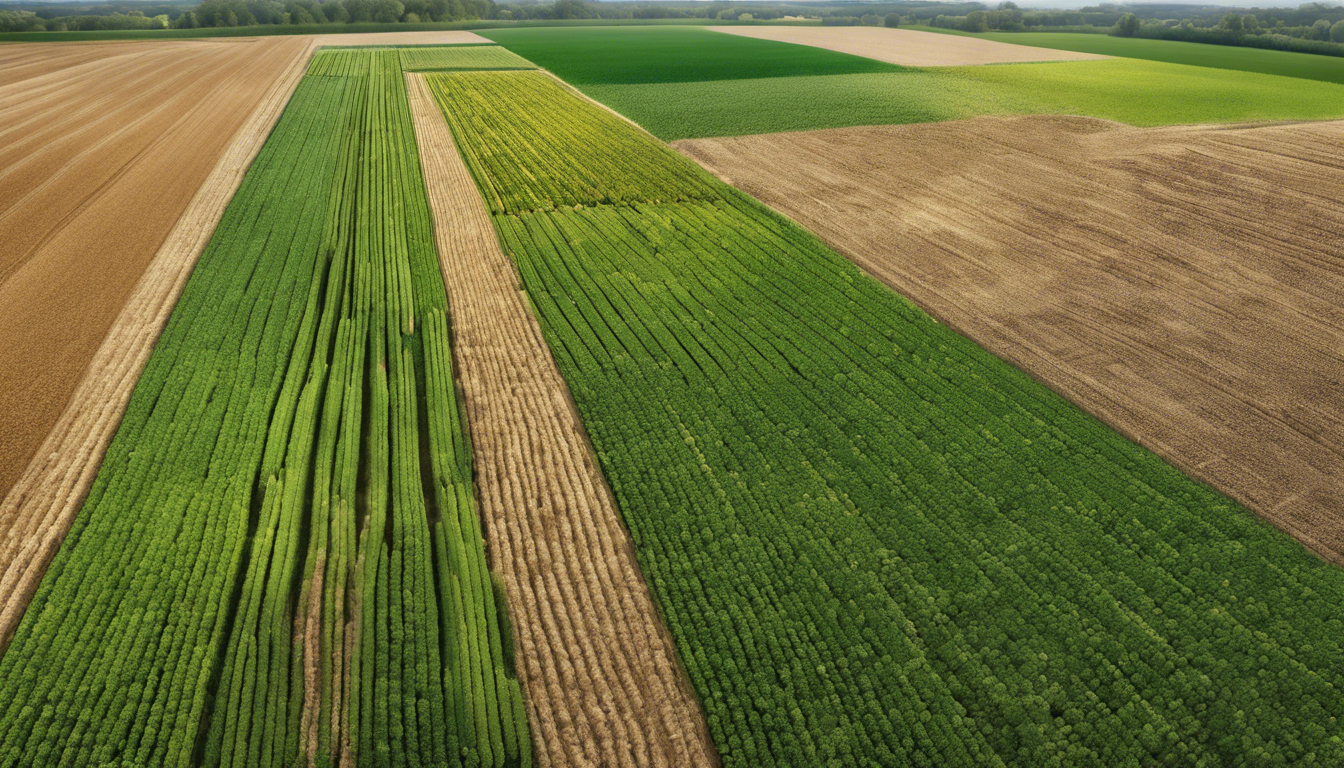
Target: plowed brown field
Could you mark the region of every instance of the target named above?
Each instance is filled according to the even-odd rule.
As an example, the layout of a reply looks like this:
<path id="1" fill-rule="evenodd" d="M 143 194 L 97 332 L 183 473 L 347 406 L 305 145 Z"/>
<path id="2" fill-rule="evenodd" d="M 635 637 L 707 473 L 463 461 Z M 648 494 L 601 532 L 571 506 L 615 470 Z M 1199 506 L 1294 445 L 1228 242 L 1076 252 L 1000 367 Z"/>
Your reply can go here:
<path id="1" fill-rule="evenodd" d="M 1100 59 L 1109 58 L 1101 55 L 1050 49 L 1005 43 L 985 39 L 901 29 L 865 27 L 713 26 L 710 30 L 742 36 L 817 47 L 878 60 L 903 66 L 925 67 Z"/>
<path id="2" fill-rule="evenodd" d="M 525 688 L 540 766 L 706 766 L 717 762 L 702 713 L 634 557 L 633 546 L 596 463 L 561 376 L 522 293 L 512 262 L 499 248 L 494 229 L 473 180 L 457 152 L 448 127 L 421 75 L 409 75 L 410 96 L 452 315 L 454 361 L 464 391 L 482 510 L 492 565 L 503 577 L 516 627 L 518 672 Z"/>
<path id="3" fill-rule="evenodd" d="M 813 230 L 843 253 L 938 317 L 1188 472 L 1250 506 L 1326 558 L 1344 564 L 1344 151 L 1344 123 L 1140 129 L 1085 118 L 1025 117 L 678 142 L 678 148 L 727 180 Z"/>
<path id="4" fill-rule="evenodd" d="M 239 40 L 162 42 L 75 46 L 88 60 L 75 64 L 65 45 L 42 45 L 61 66 L 44 69 L 30 51 L 27 55 L 32 76 L 0 87 L 0 498 L 4 497 L 50 431 L 156 251 L 246 121 L 273 92 L 278 81 L 306 58 L 312 40 L 301 38 L 256 38 Z"/>

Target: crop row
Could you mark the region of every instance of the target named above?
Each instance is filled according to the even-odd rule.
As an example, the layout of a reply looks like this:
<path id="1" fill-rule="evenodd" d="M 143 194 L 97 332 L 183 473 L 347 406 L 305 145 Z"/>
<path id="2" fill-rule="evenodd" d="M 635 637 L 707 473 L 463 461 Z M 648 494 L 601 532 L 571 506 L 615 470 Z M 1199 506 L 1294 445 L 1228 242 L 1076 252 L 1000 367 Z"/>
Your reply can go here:
<path id="1" fill-rule="evenodd" d="M 364 51 L 363 76 L 305 77 L 221 221 L 147 365 L 92 490 L 0 664 L 0 765 L 110 764 L 237 765 L 527 765 L 533 753 L 519 685 L 512 672 L 512 636 L 500 590 L 488 570 L 472 483 L 470 451 L 455 392 L 446 301 L 397 51 Z"/>
<path id="2" fill-rule="evenodd" d="M 669 202 L 717 198 L 719 194 L 712 179 L 669 152 L 652 137 L 634 129 L 620 117 L 585 104 L 551 75 L 539 72 L 455 73 L 429 75 L 438 101 L 444 111 L 491 213 L 516 213 L 560 207 L 655 200 Z M 530 108 L 507 112 L 507 119 L 500 120 L 500 108 L 523 89 Z"/>
<path id="3" fill-rule="evenodd" d="M 494 220 L 574 397 L 727 765 L 905 765 L 1337 764 L 1344 759 L 1340 597 L 1344 575 L 1224 497 L 1198 484 L 887 290 L 791 222 L 704 175 L 669 150 L 647 163 L 645 187 L 608 189 L 597 175 L 585 204 L 618 198 L 627 204 L 573 208 L 572 187 L 556 189 L 550 176 L 515 174 L 494 154 L 492 125 L 510 128 L 509 162 L 528 169 L 623 168 L 644 137 L 576 97 L 563 97 L 538 74 L 429 76 L 486 200 L 496 200 Z M 500 213 L 499 200 L 529 200 L 521 214 Z"/>
<path id="4" fill-rule="evenodd" d="M 449 45 L 445 46 L 419 46 L 400 49 L 401 65 L 404 71 L 463 70 L 536 69 L 534 64 L 503 47 L 496 45 Z"/>

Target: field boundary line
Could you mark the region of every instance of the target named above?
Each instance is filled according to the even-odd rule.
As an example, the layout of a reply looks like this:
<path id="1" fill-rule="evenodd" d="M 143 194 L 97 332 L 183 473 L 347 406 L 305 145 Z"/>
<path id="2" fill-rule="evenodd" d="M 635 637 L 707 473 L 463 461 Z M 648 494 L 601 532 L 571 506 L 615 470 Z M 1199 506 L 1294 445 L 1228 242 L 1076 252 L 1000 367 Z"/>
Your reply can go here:
<path id="1" fill-rule="evenodd" d="M 703 711 L 635 556 L 634 547 L 568 389 L 527 299 L 511 257 L 503 251 L 490 216 L 423 74 L 407 73 L 408 89 L 449 304 L 454 364 L 462 391 L 473 448 L 474 474 L 493 568 L 504 581 L 518 640 L 518 674 L 525 687 L 539 765 L 715 766 L 719 764 Z"/>
<path id="2" fill-rule="evenodd" d="M 251 163 L 255 159 L 304 73 L 315 44 L 310 39 L 239 131 L 159 249 L 99 349 L 61 417 L 15 485 L 0 503 L 0 593 L 6 596 L 0 608 L 0 655 L 4 652 L 26 608 L 90 488 L 123 415 L 140 374 L 186 282 Z"/>

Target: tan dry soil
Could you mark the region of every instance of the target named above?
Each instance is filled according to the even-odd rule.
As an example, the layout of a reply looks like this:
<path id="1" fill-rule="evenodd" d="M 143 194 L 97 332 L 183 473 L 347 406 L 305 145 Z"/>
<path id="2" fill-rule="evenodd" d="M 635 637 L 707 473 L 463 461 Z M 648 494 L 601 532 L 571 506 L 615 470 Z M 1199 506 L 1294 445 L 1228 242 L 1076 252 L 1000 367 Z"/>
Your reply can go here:
<path id="1" fill-rule="evenodd" d="M 1327 559 L 1344 564 L 1344 151 L 1344 122 L 1265 126 L 1140 129 L 1084 118 L 1038 116 L 685 141 L 675 146 L 716 174 L 808 227 L 855 262 L 944 321 L 1194 476 L 1238 499 Z"/>
<path id="2" fill-rule="evenodd" d="M 866 27 L 710 26 L 710 30 L 741 36 L 811 46 L 864 57 L 903 66 L 920 67 L 952 66 L 1031 62 L 1088 60 L 1110 58 L 1102 55 L 1057 50 L 998 42 L 984 39 L 902 29 Z"/>
<path id="3" fill-rule="evenodd" d="M 192 94 L 190 102 L 169 101 L 157 111 L 178 116 L 162 125 L 142 112 L 108 121 L 98 135 L 127 143 L 121 165 L 108 169 L 95 158 L 68 157 L 45 161 L 62 188 L 82 190 L 71 200 L 57 194 L 50 216 L 30 208 L 33 224 L 49 233 L 26 254 L 4 249 L 5 262 L 16 266 L 0 286 L 0 434 L 0 492 L 21 472 L 0 505 L 0 653 L 86 494 L 143 367 L 191 271 L 227 205 L 304 72 L 313 41 L 299 38 L 275 38 L 241 46 L 185 47 L 180 57 L 163 59 L 154 51 L 138 55 L 158 64 L 157 80 L 174 79 L 174 89 Z M 122 71 L 103 72 L 101 62 L 70 67 L 44 85 L 52 96 L 50 112 L 13 135 L 22 138 L 52 122 L 65 122 L 89 100 L 98 102 L 98 112 L 118 112 L 119 101 L 138 101 L 138 61 L 129 60 Z M 106 175 L 100 186 L 88 191 L 79 180 L 61 176 L 83 168 Z M 183 69 L 209 88 L 172 78 Z M 0 131 L 11 127 L 7 109 L 0 120 Z M 67 132 L 81 132 L 83 123 L 65 126 Z M 100 114 L 82 114 L 84 121 L 100 121 Z M 0 100 L 11 96 L 11 89 L 0 89 Z M 26 406 L 38 413 L 15 413 Z M 51 142 L 62 145 L 59 131 Z"/>
<path id="4" fill-rule="evenodd" d="M 456 150 L 449 128 L 421 75 L 408 75 L 410 96 L 452 317 L 454 361 L 464 392 L 490 560 L 504 581 L 515 625 L 519 677 L 525 690 L 540 766 L 706 766 L 718 763 L 704 718 L 636 561 L 629 536 L 596 463 L 563 381 L 527 302 L 510 258 L 500 250 L 492 224 L 472 178 Z"/>

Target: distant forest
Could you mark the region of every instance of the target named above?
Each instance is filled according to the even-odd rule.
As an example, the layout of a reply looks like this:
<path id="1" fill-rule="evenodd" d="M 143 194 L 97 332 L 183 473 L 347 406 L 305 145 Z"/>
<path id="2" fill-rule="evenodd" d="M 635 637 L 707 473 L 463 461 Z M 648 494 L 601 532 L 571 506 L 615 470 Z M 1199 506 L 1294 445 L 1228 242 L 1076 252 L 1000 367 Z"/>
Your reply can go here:
<path id="1" fill-rule="evenodd" d="M 219 27 L 369 23 L 435 23 L 483 20 L 514 21 L 580 20 L 707 20 L 766 22 L 787 18 L 826 25 L 923 25 L 970 32 L 1003 31 L 1066 31 L 1249 46 L 1344 56 L 1344 6 L 1309 3 L 1298 7 L 1237 10 L 1211 5 L 1149 4 L 1102 4 L 1074 10 L 1023 10 L 1010 1 L 989 5 L 979 2 L 859 2 L 845 1 L 801 3 L 721 2 L 591 2 L 584 0 L 497 2 L 493 0 L 206 0 L 202 2 L 6 3 L 0 6 L 0 32 Z"/>

